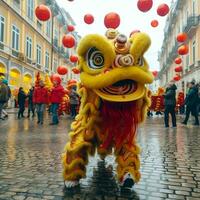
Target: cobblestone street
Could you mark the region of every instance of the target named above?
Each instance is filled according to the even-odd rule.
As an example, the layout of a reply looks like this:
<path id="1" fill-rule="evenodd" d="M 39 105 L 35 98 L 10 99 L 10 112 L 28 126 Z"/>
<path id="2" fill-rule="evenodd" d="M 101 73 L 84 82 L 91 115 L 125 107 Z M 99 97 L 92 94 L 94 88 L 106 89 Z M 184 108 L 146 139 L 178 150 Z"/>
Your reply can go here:
<path id="1" fill-rule="evenodd" d="M 68 191 L 64 190 L 62 177 L 61 154 L 65 144 L 68 139 L 67 133 L 70 125 L 70 120 L 64 116 L 59 126 L 49 126 L 49 120 L 45 121 L 44 125 L 37 125 L 36 120 L 28 119 L 17 120 L 12 113 L 7 121 L 0 121 L 0 199 L 3 200 L 13 199 L 18 200 L 36 200 L 40 199 L 69 200 L 100 200 L 98 199 L 107 200 L 141 199 L 154 200 L 161 199 L 200 200 L 200 132 L 199 128 L 191 125 L 186 126 L 178 124 L 178 128 L 163 128 L 163 117 L 156 117 L 148 119 L 145 124 L 139 128 L 138 141 L 142 148 L 141 161 L 141 166 L 142 178 L 139 184 L 135 185 L 134 191 L 119 191 L 114 178 L 115 173 L 111 169 L 110 164 L 113 164 L 113 157 L 108 157 L 105 163 L 97 158 L 91 158 L 88 168 L 88 174 L 87 179 L 82 180 L 80 187 Z"/>

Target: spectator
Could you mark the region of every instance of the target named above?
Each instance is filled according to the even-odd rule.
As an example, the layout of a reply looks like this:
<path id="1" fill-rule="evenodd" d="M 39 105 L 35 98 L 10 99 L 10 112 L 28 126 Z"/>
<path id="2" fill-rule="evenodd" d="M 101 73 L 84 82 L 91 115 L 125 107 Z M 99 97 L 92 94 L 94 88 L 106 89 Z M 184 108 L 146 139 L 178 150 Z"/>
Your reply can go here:
<path id="1" fill-rule="evenodd" d="M 49 103 L 48 102 L 48 90 L 43 86 L 45 86 L 43 81 L 41 79 L 39 82 L 39 87 L 37 87 L 34 89 L 33 96 L 33 103 L 37 104 L 36 105 L 37 116 L 38 120 L 37 123 L 39 124 L 43 124 L 43 119 L 45 108 L 45 104 Z"/>
<path id="2" fill-rule="evenodd" d="M 72 86 L 71 90 L 69 94 L 70 99 L 71 111 L 71 116 L 73 120 L 75 118 L 77 114 L 77 107 L 79 103 L 79 94 L 78 96 L 76 89 L 77 91 L 77 86 Z"/>
<path id="3" fill-rule="evenodd" d="M 8 88 L 4 82 L 3 83 L 4 78 L 2 77 L 0 77 L 0 119 L 3 120 L 4 120 L 4 117 L 2 117 L 2 111 L 4 106 L 7 101 L 9 94 Z"/>
<path id="4" fill-rule="evenodd" d="M 19 110 L 18 113 L 18 119 L 22 118 L 20 117 L 24 118 L 25 105 L 25 101 L 27 96 L 26 96 L 25 92 L 24 92 L 22 87 L 19 88 L 18 99 Z"/>
<path id="5" fill-rule="evenodd" d="M 8 116 L 8 114 L 5 109 L 8 107 L 8 102 L 11 96 L 11 91 L 9 85 L 8 87 L 8 82 L 5 78 L 3 81 L 3 83 L 6 85 L 8 93 L 7 94 L 7 98 L 2 110 L 2 114 L 4 114 L 4 118 L 7 118 Z"/>
<path id="6" fill-rule="evenodd" d="M 33 98 L 34 88 L 33 86 L 29 91 L 27 97 L 28 95 L 28 117 L 27 115 L 28 119 L 30 116 L 31 111 L 32 113 L 32 117 L 36 116 L 35 115 L 35 106 L 33 102 Z"/>
<path id="7" fill-rule="evenodd" d="M 173 127 L 176 127 L 176 117 L 175 113 L 176 101 L 176 90 L 177 88 L 175 84 L 171 83 L 170 82 L 169 87 L 166 88 L 166 91 L 164 95 L 164 100 L 165 110 L 164 115 L 165 127 L 169 127 L 169 112 L 171 115 L 172 119 L 172 123 Z"/>
<path id="8" fill-rule="evenodd" d="M 58 114 L 58 110 L 60 102 L 61 103 L 64 93 L 64 89 L 61 85 L 61 80 L 54 80 L 53 82 L 53 86 L 54 86 L 51 92 L 51 104 L 52 102 L 51 106 L 52 118 L 52 123 L 51 121 L 50 125 L 55 125 L 59 123 Z"/>
<path id="9" fill-rule="evenodd" d="M 195 117 L 195 121 L 194 125 L 199 125 L 198 115 L 197 108 L 198 103 L 199 99 L 198 94 L 198 89 L 195 85 L 195 82 L 193 81 L 188 84 L 188 86 L 189 90 L 186 96 L 185 102 L 186 108 L 186 115 L 185 120 L 181 123 L 186 125 L 188 121 L 190 114 L 191 112 L 194 117 Z"/>

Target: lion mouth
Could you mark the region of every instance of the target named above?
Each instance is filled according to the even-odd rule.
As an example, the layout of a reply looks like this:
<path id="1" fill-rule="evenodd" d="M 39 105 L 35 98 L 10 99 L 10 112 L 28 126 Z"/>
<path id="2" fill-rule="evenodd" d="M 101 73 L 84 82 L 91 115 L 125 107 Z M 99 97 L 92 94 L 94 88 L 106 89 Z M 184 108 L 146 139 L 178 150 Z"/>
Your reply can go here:
<path id="1" fill-rule="evenodd" d="M 133 80 L 125 79 L 127 80 L 121 80 L 109 86 L 105 87 L 99 90 L 102 92 L 109 95 L 128 95 L 134 93 L 137 89 L 137 83 Z"/>

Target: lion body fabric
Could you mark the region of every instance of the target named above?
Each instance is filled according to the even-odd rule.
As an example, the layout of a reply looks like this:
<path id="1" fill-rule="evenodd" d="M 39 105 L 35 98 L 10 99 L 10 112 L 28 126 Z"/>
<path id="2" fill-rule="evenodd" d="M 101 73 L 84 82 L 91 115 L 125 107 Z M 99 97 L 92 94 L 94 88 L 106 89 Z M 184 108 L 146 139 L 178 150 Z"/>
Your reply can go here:
<path id="1" fill-rule="evenodd" d="M 62 158 L 64 170 L 63 171 L 64 181 L 77 181 L 86 176 L 86 167 L 89 155 L 93 156 L 97 152 L 103 159 L 107 155 L 113 153 L 115 154 L 117 165 L 117 176 L 120 181 L 126 173 L 130 173 L 137 183 L 140 178 L 140 161 L 139 159 L 140 149 L 136 142 L 136 137 L 137 125 L 145 119 L 147 109 L 150 105 L 149 92 L 145 85 L 153 81 L 153 77 L 148 69 L 148 65 L 143 55 L 150 45 L 150 39 L 145 33 L 137 33 L 133 35 L 128 39 L 123 35 L 114 30 L 108 30 L 105 37 L 95 34 L 88 35 L 81 40 L 78 48 L 80 77 L 81 81 L 78 86 L 78 92 L 81 98 L 81 103 L 79 113 L 76 117 L 75 121 L 71 124 L 70 141 L 66 144 Z"/>

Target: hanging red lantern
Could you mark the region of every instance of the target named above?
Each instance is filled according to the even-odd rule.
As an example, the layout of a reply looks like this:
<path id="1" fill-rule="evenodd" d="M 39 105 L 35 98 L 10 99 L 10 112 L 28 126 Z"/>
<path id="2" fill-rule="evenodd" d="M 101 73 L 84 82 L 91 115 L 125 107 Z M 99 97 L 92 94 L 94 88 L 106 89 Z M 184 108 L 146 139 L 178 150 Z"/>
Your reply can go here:
<path id="1" fill-rule="evenodd" d="M 133 35 L 140 32 L 140 30 L 133 30 L 130 34 L 130 36 L 129 37 L 135 36 Z"/>
<path id="2" fill-rule="evenodd" d="M 87 24 L 92 24 L 94 22 L 94 18 L 93 15 L 90 14 L 86 14 L 84 17 L 84 22 Z"/>
<path id="3" fill-rule="evenodd" d="M 64 36 L 63 37 L 62 42 L 64 47 L 69 48 L 71 48 L 75 46 L 75 38 L 71 35 L 66 35 Z"/>
<path id="4" fill-rule="evenodd" d="M 74 26 L 70 25 L 68 25 L 67 28 L 68 32 L 73 32 L 75 30 Z"/>
<path id="5" fill-rule="evenodd" d="M 74 74 L 80 74 L 80 70 L 77 68 L 73 68 L 72 70 Z"/>
<path id="6" fill-rule="evenodd" d="M 40 4 L 42 5 L 37 6 L 35 10 L 35 14 L 38 19 L 42 21 L 46 21 L 50 19 L 51 15 L 51 11 L 46 5 Z"/>
<path id="7" fill-rule="evenodd" d="M 59 74 L 53 74 L 53 76 L 52 74 L 50 78 L 53 84 L 54 80 L 55 81 L 60 84 L 62 80 Z"/>
<path id="8" fill-rule="evenodd" d="M 72 63 L 76 63 L 78 61 L 78 57 L 74 55 L 72 55 L 70 56 L 70 60 Z"/>
<path id="9" fill-rule="evenodd" d="M 181 66 L 179 66 L 175 68 L 175 72 L 182 72 L 183 71 L 183 67 Z"/>
<path id="10" fill-rule="evenodd" d="M 154 77 L 157 77 L 158 73 L 158 71 L 153 71 L 152 73 Z"/>
<path id="11" fill-rule="evenodd" d="M 120 24 L 120 17 L 117 13 L 113 12 L 110 13 L 109 13 L 105 16 L 104 20 L 104 24 L 106 28 L 111 28 L 116 29 Z"/>
<path id="12" fill-rule="evenodd" d="M 167 4 L 163 3 L 164 4 L 160 4 L 157 9 L 157 14 L 160 16 L 164 16 L 168 14 L 169 12 L 169 6 Z"/>
<path id="13" fill-rule="evenodd" d="M 188 54 L 189 50 L 188 46 L 187 45 L 183 45 L 179 47 L 178 50 L 178 54 L 180 55 L 184 55 Z"/>
<path id="14" fill-rule="evenodd" d="M 185 33 L 179 33 L 177 36 L 177 41 L 180 42 L 185 42 L 187 39 L 187 34 Z"/>
<path id="15" fill-rule="evenodd" d="M 159 23 L 157 20 L 152 20 L 151 23 L 152 28 L 153 27 L 157 27 Z"/>
<path id="16" fill-rule="evenodd" d="M 58 74 L 63 75 L 67 74 L 68 70 L 65 66 L 59 66 L 57 69 Z"/>
<path id="17" fill-rule="evenodd" d="M 178 75 L 177 75 L 173 78 L 174 81 L 178 81 L 182 78 Z"/>
<path id="18" fill-rule="evenodd" d="M 177 64 L 181 64 L 182 63 L 182 59 L 179 57 L 177 57 L 174 62 Z"/>
<path id="19" fill-rule="evenodd" d="M 138 0 L 137 5 L 138 9 L 143 12 L 147 12 L 148 11 L 152 8 L 153 4 L 153 1 L 151 0 Z"/>

